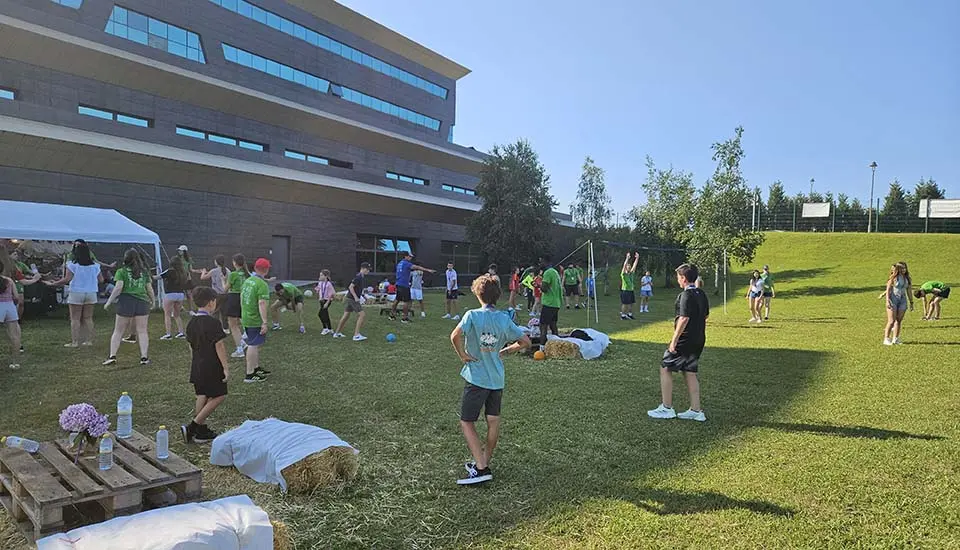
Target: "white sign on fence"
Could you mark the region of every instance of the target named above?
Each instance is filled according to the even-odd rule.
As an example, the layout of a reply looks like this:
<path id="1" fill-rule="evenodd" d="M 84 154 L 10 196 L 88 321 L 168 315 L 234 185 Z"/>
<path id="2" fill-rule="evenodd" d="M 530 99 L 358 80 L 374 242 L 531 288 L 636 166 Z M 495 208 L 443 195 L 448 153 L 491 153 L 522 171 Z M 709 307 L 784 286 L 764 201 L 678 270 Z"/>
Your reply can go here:
<path id="1" fill-rule="evenodd" d="M 919 218 L 945 218 L 960 218 L 960 199 L 924 199 L 919 202 Z"/>
<path id="2" fill-rule="evenodd" d="M 831 203 L 827 202 L 823 202 L 821 203 L 804 203 L 802 206 L 802 213 L 801 217 L 806 218 L 825 218 L 830 217 L 831 211 Z"/>

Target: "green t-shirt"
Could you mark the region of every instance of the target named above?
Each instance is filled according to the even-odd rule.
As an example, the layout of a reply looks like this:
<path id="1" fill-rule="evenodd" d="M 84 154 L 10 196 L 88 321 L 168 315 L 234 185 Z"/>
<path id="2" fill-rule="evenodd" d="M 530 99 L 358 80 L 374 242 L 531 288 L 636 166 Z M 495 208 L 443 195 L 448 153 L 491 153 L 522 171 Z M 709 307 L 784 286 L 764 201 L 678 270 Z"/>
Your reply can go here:
<path id="1" fill-rule="evenodd" d="M 629 273 L 621 272 L 621 289 L 624 291 L 635 291 L 635 273 L 631 272 Z"/>
<path id="2" fill-rule="evenodd" d="M 282 285 L 286 299 L 293 299 L 297 297 L 303 297 L 304 295 L 300 289 L 294 285 L 286 282 L 281 284 Z"/>
<path id="3" fill-rule="evenodd" d="M 231 271 L 227 279 L 229 286 L 229 293 L 234 293 L 239 294 L 244 282 L 248 277 L 246 273 L 242 270 Z"/>
<path id="4" fill-rule="evenodd" d="M 575 268 L 569 268 L 563 272 L 563 280 L 565 285 L 574 285 L 578 284 L 579 278 L 579 271 Z"/>
<path id="5" fill-rule="evenodd" d="M 115 273 L 114 277 L 115 281 L 123 281 L 123 287 L 121 293 L 130 295 L 142 301 L 149 302 L 149 295 L 147 289 L 150 284 L 150 276 L 146 271 L 142 271 L 140 278 L 134 278 L 130 269 L 126 267 L 121 267 Z"/>
<path id="6" fill-rule="evenodd" d="M 767 273 L 768 274 L 762 274 L 761 277 L 764 292 L 768 292 L 772 291 L 774 284 L 774 279 L 771 274 Z"/>
<path id="7" fill-rule="evenodd" d="M 259 327 L 266 321 L 260 316 L 259 305 L 260 300 L 269 301 L 270 289 L 265 280 L 261 276 L 253 275 L 243 282 L 241 293 L 241 323 L 244 328 L 254 328 Z"/>
<path id="8" fill-rule="evenodd" d="M 544 289 L 542 293 L 542 304 L 545 306 L 558 308 L 562 306 L 562 290 L 560 276 L 555 268 L 551 267 L 544 272 L 541 287 Z"/>
<path id="9" fill-rule="evenodd" d="M 945 283 L 938 281 L 930 281 L 923 283 L 920 288 L 923 292 L 928 293 L 932 292 L 935 289 L 942 290 L 946 287 Z"/>

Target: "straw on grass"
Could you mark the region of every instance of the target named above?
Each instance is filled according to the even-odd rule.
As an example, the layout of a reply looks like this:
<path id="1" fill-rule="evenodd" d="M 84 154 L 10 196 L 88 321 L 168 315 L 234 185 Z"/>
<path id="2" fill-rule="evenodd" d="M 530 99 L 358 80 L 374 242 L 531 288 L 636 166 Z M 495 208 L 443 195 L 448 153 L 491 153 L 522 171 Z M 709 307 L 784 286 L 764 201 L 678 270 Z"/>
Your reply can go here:
<path id="1" fill-rule="evenodd" d="M 545 346 L 544 351 L 548 359 L 582 359 L 579 346 L 572 342 L 561 340 L 550 340 Z"/>
<path id="2" fill-rule="evenodd" d="M 298 462 L 282 470 L 281 473 L 287 483 L 288 491 L 295 494 L 311 493 L 317 490 L 352 481 L 356 476 L 359 465 L 356 453 L 351 447 L 334 446 L 309 456 Z"/>
<path id="3" fill-rule="evenodd" d="M 290 530 L 284 522 L 275 520 L 270 520 L 273 530 L 273 550 L 294 550 L 295 548 Z"/>

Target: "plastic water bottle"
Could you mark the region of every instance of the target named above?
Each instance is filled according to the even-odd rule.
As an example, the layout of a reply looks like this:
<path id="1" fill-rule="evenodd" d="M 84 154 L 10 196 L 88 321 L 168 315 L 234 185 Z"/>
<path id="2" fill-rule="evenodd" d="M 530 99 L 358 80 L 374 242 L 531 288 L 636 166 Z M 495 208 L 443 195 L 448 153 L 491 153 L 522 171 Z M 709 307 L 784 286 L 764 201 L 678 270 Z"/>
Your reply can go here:
<path id="1" fill-rule="evenodd" d="M 38 442 L 28 439 L 15 436 L 10 436 L 1 438 L 0 439 L 0 444 L 3 444 L 11 448 L 18 448 L 29 453 L 36 453 L 39 449 L 40 444 Z"/>
<path id="2" fill-rule="evenodd" d="M 110 434 L 108 433 L 102 436 L 99 445 L 99 454 L 98 459 L 99 469 L 103 471 L 111 469 L 113 465 L 113 440 Z"/>
<path id="3" fill-rule="evenodd" d="M 161 425 L 156 434 L 156 456 L 158 460 L 166 460 L 169 456 L 169 434 L 165 425 Z"/>
<path id="4" fill-rule="evenodd" d="M 516 321 L 516 314 L 514 308 L 510 307 L 512 308 L 508 308 L 507 313 L 509 319 L 515 323 Z"/>
<path id="5" fill-rule="evenodd" d="M 123 439 L 129 438 L 132 434 L 132 417 L 133 403 L 132 399 L 127 392 L 123 392 L 117 403 L 117 422 L 116 437 Z"/>

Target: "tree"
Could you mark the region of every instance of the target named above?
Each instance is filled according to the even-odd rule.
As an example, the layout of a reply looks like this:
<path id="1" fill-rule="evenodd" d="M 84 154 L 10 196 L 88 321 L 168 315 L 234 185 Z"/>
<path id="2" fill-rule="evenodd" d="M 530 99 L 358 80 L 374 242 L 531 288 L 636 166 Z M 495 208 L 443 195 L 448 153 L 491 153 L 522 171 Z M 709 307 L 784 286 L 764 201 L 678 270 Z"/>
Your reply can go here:
<path id="1" fill-rule="evenodd" d="M 609 224 L 612 215 L 611 198 L 607 193 L 604 180 L 605 176 L 604 170 L 596 165 L 588 155 L 584 162 L 577 192 L 576 200 L 571 206 L 571 212 L 574 222 L 578 227 L 586 229 L 592 233 L 603 231 Z"/>
<path id="2" fill-rule="evenodd" d="M 505 146 L 495 146 L 481 170 L 481 180 L 476 188 L 477 195 L 483 202 L 481 210 L 467 220 L 467 237 L 473 243 L 478 244 L 488 260 L 504 265 L 518 265 L 536 258 L 552 248 L 552 232 L 555 222 L 552 212 L 557 203 L 550 192 L 549 178 L 536 153 L 527 141 L 520 140 Z"/>
<path id="3" fill-rule="evenodd" d="M 646 160 L 647 177 L 642 187 L 646 195 L 646 204 L 631 209 L 630 216 L 635 221 L 635 228 L 631 236 L 636 240 L 631 242 L 648 242 L 653 246 L 664 248 L 682 248 L 689 236 L 690 228 L 694 213 L 696 190 L 691 173 L 675 170 L 672 166 L 666 170 L 657 168 L 652 158 L 648 156 Z M 668 268 L 678 255 L 668 252 L 659 252 L 650 254 L 644 254 L 642 259 L 646 268 L 654 270 L 660 267 Z M 671 273 L 669 269 L 665 269 L 666 285 L 669 286 Z"/>
<path id="4" fill-rule="evenodd" d="M 751 192 L 741 171 L 740 164 L 745 155 L 741 144 L 743 127 L 736 127 L 734 136 L 726 141 L 714 143 L 711 147 L 713 153 L 712 158 L 717 164 L 714 174 L 704 185 L 697 198 L 693 219 L 693 226 L 686 243 L 690 260 L 702 267 L 715 267 L 717 277 L 722 266 L 725 250 L 729 258 L 743 265 L 753 260 L 756 249 L 764 240 L 763 235 L 747 226 L 742 215 L 743 208 L 751 199 Z"/>
<path id="5" fill-rule="evenodd" d="M 772 224 L 767 224 L 774 230 L 780 229 L 778 223 L 787 211 L 785 209 L 788 205 L 788 200 L 785 194 L 784 187 L 781 181 L 777 180 L 769 188 L 767 204 L 767 216 L 772 218 Z"/>
<path id="6" fill-rule="evenodd" d="M 895 232 L 902 232 L 904 228 L 904 223 L 907 222 L 908 207 L 907 198 L 899 181 L 896 178 L 890 185 L 889 191 L 885 199 L 881 214 L 885 218 L 892 218 L 893 225 Z M 891 227 L 889 221 L 886 225 L 887 228 Z"/>
<path id="7" fill-rule="evenodd" d="M 941 199 L 945 198 L 945 194 L 933 178 L 925 179 L 921 177 L 915 188 L 913 193 L 909 194 L 907 198 L 909 212 L 920 214 L 920 201 L 927 199 Z"/>

